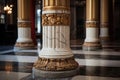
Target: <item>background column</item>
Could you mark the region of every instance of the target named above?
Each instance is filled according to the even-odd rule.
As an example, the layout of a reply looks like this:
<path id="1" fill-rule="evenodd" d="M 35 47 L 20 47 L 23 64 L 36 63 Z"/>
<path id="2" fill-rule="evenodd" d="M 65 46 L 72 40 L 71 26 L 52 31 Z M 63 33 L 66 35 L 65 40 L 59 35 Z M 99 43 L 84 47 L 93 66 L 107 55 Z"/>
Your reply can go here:
<path id="1" fill-rule="evenodd" d="M 100 15 L 100 35 L 102 46 L 103 47 L 107 47 L 107 46 L 109 42 L 109 0 L 100 0 L 101 2 L 100 8 L 101 6 L 100 11 L 101 14 Z"/>
<path id="2" fill-rule="evenodd" d="M 18 37 L 17 41 L 15 45 L 15 50 L 16 48 L 19 49 L 24 49 L 33 48 L 34 46 L 34 44 L 31 37 L 31 10 L 30 12 L 31 8 L 31 0 L 18 0 Z"/>
<path id="3" fill-rule="evenodd" d="M 36 6 L 35 2 L 36 4 L 36 0 L 31 0 L 31 5 L 30 9 L 31 13 L 31 36 L 34 44 L 37 46 L 36 34 L 35 25 L 35 4 Z"/>
<path id="4" fill-rule="evenodd" d="M 100 45 L 99 34 L 99 0 L 86 0 L 86 36 L 85 41 L 83 45 L 83 50 L 95 50 L 100 49 Z"/>
<path id="5" fill-rule="evenodd" d="M 72 52 L 70 48 L 70 0 L 43 0 L 43 6 L 42 17 L 43 41 L 43 47 L 41 51 L 39 52 L 39 56 L 38 60 L 34 65 L 33 72 L 36 78 L 37 77 L 63 77 L 75 75 L 77 73 L 78 65 L 78 64 L 74 59 Z"/>

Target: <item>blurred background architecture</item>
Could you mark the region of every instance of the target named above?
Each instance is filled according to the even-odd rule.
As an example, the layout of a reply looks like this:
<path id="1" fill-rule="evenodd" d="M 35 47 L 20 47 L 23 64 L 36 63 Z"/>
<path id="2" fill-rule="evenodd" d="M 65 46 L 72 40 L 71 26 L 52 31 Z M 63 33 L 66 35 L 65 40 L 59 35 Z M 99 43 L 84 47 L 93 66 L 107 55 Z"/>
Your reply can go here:
<path id="1" fill-rule="evenodd" d="M 56 48 L 51 47 L 52 44 L 62 51 L 64 49 L 69 52 L 68 48 L 70 47 L 70 51 L 73 53 L 75 61 L 79 64 L 79 69 L 78 74 L 73 76 L 69 77 L 58 78 L 58 80 L 120 80 L 120 24 L 120 0 L 0 0 L 0 80 L 49 80 L 48 78 L 43 78 L 35 79 L 32 71 L 36 61 L 42 60 L 37 58 L 39 57 L 47 55 L 47 53 L 43 54 L 39 52 L 41 52 L 42 48 L 55 50 Z M 48 40 L 51 35 L 50 39 L 55 38 L 53 39 L 59 38 L 60 40 L 54 44 L 55 40 Z M 58 42 L 60 41 L 62 42 L 66 41 L 67 46 Z M 38 65 L 39 67 L 37 69 L 41 67 L 43 65 Z M 50 14 L 54 14 L 52 18 Z M 55 61 L 58 57 L 54 57 Z M 59 18 L 55 19 L 56 15 Z M 62 28 L 57 28 L 58 25 Z M 52 51 L 47 51 L 52 54 Z M 62 34 L 57 33 L 60 31 Z M 68 15 L 63 17 L 62 15 Z M 56 55 L 63 54 L 60 53 Z M 45 58 L 43 62 L 47 59 Z M 54 80 L 55 79 L 50 79 L 50 80 Z M 44 37 L 47 35 L 48 37 Z M 69 64 L 69 59 L 68 62 Z M 66 63 L 67 65 L 67 60 Z M 61 57 L 60 58 L 61 61 Z"/>

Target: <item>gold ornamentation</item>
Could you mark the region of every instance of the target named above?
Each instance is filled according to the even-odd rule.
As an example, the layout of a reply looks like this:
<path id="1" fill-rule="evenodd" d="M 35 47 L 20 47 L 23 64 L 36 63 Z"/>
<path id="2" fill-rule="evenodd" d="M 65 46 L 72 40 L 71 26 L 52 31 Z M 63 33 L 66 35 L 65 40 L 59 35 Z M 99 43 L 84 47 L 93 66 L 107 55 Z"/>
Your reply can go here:
<path id="1" fill-rule="evenodd" d="M 53 6 L 58 7 L 60 6 L 69 7 L 70 0 L 43 0 L 43 7 Z"/>
<path id="2" fill-rule="evenodd" d="M 96 22 L 91 22 L 93 21 L 89 22 L 86 22 L 86 27 L 89 28 L 97 28 L 99 24 L 98 24 L 97 20 Z"/>
<path id="3" fill-rule="evenodd" d="M 107 23 L 101 23 L 101 28 L 108 28 L 109 24 Z"/>
<path id="4" fill-rule="evenodd" d="M 108 41 L 109 40 L 109 36 L 104 36 L 106 37 L 100 37 L 101 40 L 105 40 Z"/>
<path id="5" fill-rule="evenodd" d="M 100 43 L 101 42 L 86 42 L 82 45 L 86 46 L 95 47 L 101 46 Z"/>
<path id="6" fill-rule="evenodd" d="M 48 58 L 49 59 L 45 58 L 39 58 L 38 60 L 34 65 L 35 68 L 40 70 L 51 71 L 62 71 L 73 70 L 77 68 L 78 68 L 78 64 L 74 59 L 73 57 L 69 58 L 61 58 L 63 59 L 53 58 L 54 59 Z"/>
<path id="7" fill-rule="evenodd" d="M 70 9 L 70 8 L 62 6 L 57 7 L 59 6 L 46 6 L 48 7 L 44 7 L 43 10 L 43 11 L 52 10 L 62 10 L 69 11 Z"/>
<path id="8" fill-rule="evenodd" d="M 70 25 L 70 15 L 69 14 L 65 14 L 59 13 L 60 14 L 56 13 L 57 14 L 53 13 L 55 14 L 43 14 L 42 17 L 42 25 L 45 26 L 52 26 L 59 25 L 63 25 L 67 26 Z"/>
<path id="9" fill-rule="evenodd" d="M 18 27 L 24 27 L 22 28 L 31 27 L 31 22 L 18 22 Z"/>
<path id="10" fill-rule="evenodd" d="M 15 45 L 15 47 L 33 47 L 34 45 L 34 43 L 32 42 L 17 42 Z"/>

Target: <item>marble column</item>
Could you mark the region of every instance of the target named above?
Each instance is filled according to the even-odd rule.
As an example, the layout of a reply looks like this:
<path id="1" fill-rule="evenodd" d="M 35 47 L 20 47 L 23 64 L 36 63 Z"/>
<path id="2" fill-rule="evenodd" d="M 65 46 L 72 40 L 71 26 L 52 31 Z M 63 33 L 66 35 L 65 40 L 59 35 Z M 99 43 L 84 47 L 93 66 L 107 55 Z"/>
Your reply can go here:
<path id="1" fill-rule="evenodd" d="M 70 0 L 43 0 L 43 4 L 42 19 L 43 38 L 43 45 L 42 43 L 43 48 L 42 49 L 39 53 L 39 57 L 37 61 L 38 62 L 35 62 L 33 69 L 34 76 L 37 77 L 46 77 L 51 78 L 64 77 L 76 75 L 78 70 L 78 64 L 75 60 L 72 52 L 70 48 Z"/>
<path id="2" fill-rule="evenodd" d="M 31 0 L 18 0 L 18 36 L 15 46 L 15 50 L 18 49 L 27 49 L 35 47 L 34 46 L 33 39 L 32 41 L 31 34 L 31 9 L 30 11 L 31 7 Z"/>
<path id="3" fill-rule="evenodd" d="M 101 48 L 99 36 L 99 0 L 86 0 L 86 36 L 83 46 L 83 50 L 97 50 Z"/>
<path id="4" fill-rule="evenodd" d="M 100 35 L 102 46 L 103 47 L 107 47 L 109 43 L 109 0 L 100 0 L 101 2 L 100 8 L 101 6 L 100 11 Z"/>

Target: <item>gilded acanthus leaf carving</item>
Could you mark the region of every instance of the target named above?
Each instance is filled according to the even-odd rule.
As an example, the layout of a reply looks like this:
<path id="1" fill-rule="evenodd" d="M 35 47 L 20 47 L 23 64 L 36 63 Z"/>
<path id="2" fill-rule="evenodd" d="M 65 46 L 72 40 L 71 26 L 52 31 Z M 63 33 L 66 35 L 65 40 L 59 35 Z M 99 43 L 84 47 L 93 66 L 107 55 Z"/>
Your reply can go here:
<path id="1" fill-rule="evenodd" d="M 54 26 L 57 25 L 69 25 L 70 23 L 70 15 L 68 14 L 64 14 L 60 13 L 58 14 L 43 14 L 42 17 L 42 25 Z"/>
<path id="2" fill-rule="evenodd" d="M 34 65 L 35 68 L 38 69 L 46 71 L 60 71 L 73 70 L 77 68 L 78 67 L 78 63 L 75 61 L 73 57 L 67 58 L 61 58 L 63 59 L 55 58 L 57 59 L 53 58 L 48 59 L 50 58 L 40 58 L 39 56 L 38 60 Z"/>

